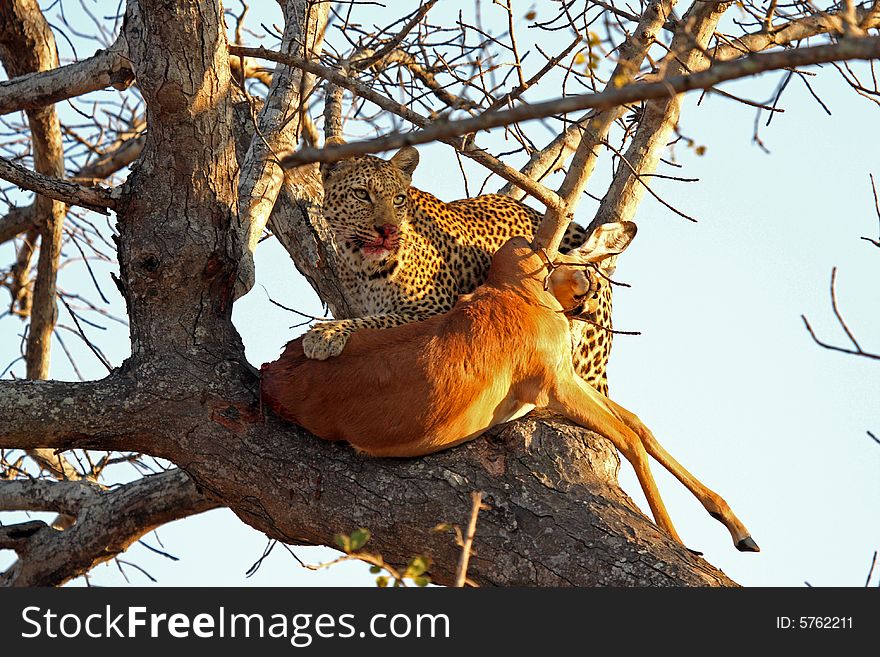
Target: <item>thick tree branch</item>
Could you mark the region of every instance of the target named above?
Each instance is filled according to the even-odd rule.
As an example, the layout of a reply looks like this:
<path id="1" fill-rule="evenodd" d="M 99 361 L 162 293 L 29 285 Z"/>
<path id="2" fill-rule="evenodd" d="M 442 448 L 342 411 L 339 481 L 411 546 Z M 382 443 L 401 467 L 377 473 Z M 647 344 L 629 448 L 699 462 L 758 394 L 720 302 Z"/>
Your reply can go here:
<path id="1" fill-rule="evenodd" d="M 633 219 L 646 189 L 643 177 L 654 172 L 680 116 L 681 96 L 676 95 L 659 98 L 646 103 L 636 132 L 616 171 L 613 179 L 588 229 L 593 230 L 600 224 Z M 659 68 L 669 76 L 679 76 L 704 69 L 708 64 L 704 54 L 722 16 L 732 4 L 731 2 L 695 3 L 685 15 L 675 32 L 667 55 L 661 63 Z"/>
<path id="2" fill-rule="evenodd" d="M 89 187 L 73 182 L 31 171 L 0 156 L 0 177 L 22 188 L 69 205 L 78 205 L 106 215 L 109 209 L 115 208 L 116 202 L 112 195 L 110 190 L 100 187 Z"/>
<path id="3" fill-rule="evenodd" d="M 558 193 L 562 201 L 561 207 L 547 208 L 541 224 L 536 232 L 534 242 L 535 246 L 545 249 L 550 258 L 554 257 L 599 158 L 600 148 L 618 114 L 612 111 L 599 111 L 593 113 L 580 132 L 578 146 Z M 675 4 L 674 0 L 665 3 L 661 2 L 648 4 L 635 31 L 619 49 L 619 58 L 605 91 L 626 85 L 634 79 L 648 50 L 665 23 Z"/>
<path id="4" fill-rule="evenodd" d="M 101 487 L 85 481 L 54 481 L 34 479 L 20 479 L 9 481 L 0 481 L 0 511 L 52 511 L 73 515 L 78 514 L 83 507 L 93 503 L 101 496 Z"/>
<path id="5" fill-rule="evenodd" d="M 33 206 L 26 206 L 11 209 L 6 215 L 0 218 L 0 244 L 4 243 L 14 238 L 34 226 L 33 211 Z"/>
<path id="6" fill-rule="evenodd" d="M 0 576 L 0 586 L 37 586 L 58 585 L 86 573 L 95 566 L 115 557 L 148 532 L 168 522 L 215 508 L 218 504 L 204 496 L 182 471 L 172 470 L 156 475 L 148 476 L 108 491 L 79 482 L 0 482 L 0 509 L 4 494 L 18 484 L 24 484 L 25 493 L 20 494 L 22 504 L 30 503 L 35 511 L 40 506 L 64 507 L 77 515 L 77 523 L 62 532 L 41 522 L 0 528 L 0 548 L 14 549 L 19 555 L 19 560 Z"/>
<path id="7" fill-rule="evenodd" d="M 839 12 L 822 12 L 785 22 L 770 29 L 741 36 L 729 38 L 730 43 L 719 45 L 708 50 L 714 61 L 728 61 L 749 53 L 759 52 L 777 46 L 784 46 L 816 35 L 842 32 L 842 23 Z M 862 8 L 855 8 L 855 12 L 863 30 L 880 27 L 880 7 L 875 3 L 872 9 Z"/>
<path id="8" fill-rule="evenodd" d="M 290 256 L 295 266 L 330 309 L 334 317 L 349 317 L 352 313 L 341 287 L 335 279 L 333 273 L 336 269 L 336 252 L 330 229 L 323 217 L 321 210 L 323 190 L 317 164 L 286 172 L 283 185 L 272 211 L 269 224 L 272 232 Z M 237 103 L 234 109 L 236 144 L 236 149 L 239 161 L 243 159 L 251 143 L 255 131 L 250 102 Z"/>
<path id="9" fill-rule="evenodd" d="M 112 86 L 117 89 L 126 89 L 133 80 L 130 66 L 123 55 L 125 49 L 124 42 L 118 41 L 109 50 L 101 50 L 91 57 L 64 66 L 17 76 L 5 81 L 0 82 L 0 115 L 22 110 L 36 109 L 61 101 Z"/>
<path id="10" fill-rule="evenodd" d="M 34 200 L 34 225 L 40 236 L 40 248 L 37 267 L 37 276 L 33 290 L 25 357 L 27 378 L 43 379 L 48 377 L 52 335 L 57 321 L 56 296 L 57 273 L 60 261 L 62 233 L 67 208 L 49 195 L 41 195 Z M 58 56 L 53 33 L 35 0 L 4 0 L 0 5 L 0 56 L 7 73 L 12 76 L 58 68 Z M 33 180 L 44 186 L 57 187 L 57 181 L 64 176 L 64 160 L 59 119 L 52 106 L 27 111 L 33 149 L 34 174 L 5 160 L 0 160 L 0 177 L 25 187 Z M 14 179 L 6 178 L 10 172 Z"/>
<path id="11" fill-rule="evenodd" d="M 0 449 L 17 449 L 88 447 L 107 449 L 135 448 L 146 441 L 154 442 L 155 433 L 147 418 L 139 427 L 136 419 L 158 401 L 148 389 L 139 391 L 132 381 L 115 375 L 99 381 L 78 383 L 50 381 L 0 380 Z"/>
<path id="12" fill-rule="evenodd" d="M 472 490 L 484 490 L 490 510 L 481 514 L 469 576 L 480 585 L 733 585 L 728 578 L 677 544 L 643 516 L 616 485 L 618 456 L 607 439 L 549 419 L 533 418 L 505 425 L 496 433 L 451 450 L 418 459 L 366 459 L 347 446 L 321 440 L 270 417 L 249 426 L 245 407 L 237 406 L 239 419 L 196 428 L 187 447 L 172 445 L 166 456 L 178 461 L 200 485 L 225 501 L 245 522 L 286 543 L 332 545 L 333 535 L 366 526 L 372 533 L 370 548 L 391 564 L 402 565 L 419 553 L 432 558 L 432 581 L 452 584 L 460 551 L 452 535 L 438 535 L 432 528 L 441 523 L 465 524 Z M 253 485 L 256 476 L 262 483 L 258 490 Z"/>
<path id="13" fill-rule="evenodd" d="M 274 72 L 267 98 L 256 119 L 256 129 L 242 164 L 238 187 L 238 212 L 246 248 L 239 273 L 239 279 L 235 296 L 242 296 L 253 286 L 253 254 L 267 224 L 284 179 L 284 172 L 278 164 L 279 155 L 294 149 L 299 139 L 301 119 L 305 111 L 305 104 L 315 85 L 313 76 L 279 62 Z M 299 53 L 303 59 L 320 56 L 329 13 L 329 3 L 315 4 L 309 0 L 287 0 L 281 4 L 286 22 L 280 50 L 286 53 Z"/>
<path id="14" fill-rule="evenodd" d="M 394 134 L 371 140 L 331 146 L 321 150 L 307 148 L 282 159 L 283 166 L 290 168 L 314 162 L 331 162 L 363 154 L 381 152 L 405 146 L 426 143 L 529 120 L 591 108 L 599 110 L 640 101 L 663 97 L 696 89 L 707 89 L 726 81 L 748 77 L 773 70 L 846 60 L 872 59 L 880 57 L 880 36 L 843 41 L 835 44 L 756 54 L 730 62 L 719 63 L 700 73 L 677 76 L 653 83 L 636 83 L 605 92 L 573 96 L 437 125 L 427 129 L 406 134 Z"/>
<path id="15" fill-rule="evenodd" d="M 27 544 L 28 540 L 48 526 L 42 521 L 30 521 L 13 525 L 0 526 L 0 549 L 10 549 L 17 552 L 24 549 Z"/>

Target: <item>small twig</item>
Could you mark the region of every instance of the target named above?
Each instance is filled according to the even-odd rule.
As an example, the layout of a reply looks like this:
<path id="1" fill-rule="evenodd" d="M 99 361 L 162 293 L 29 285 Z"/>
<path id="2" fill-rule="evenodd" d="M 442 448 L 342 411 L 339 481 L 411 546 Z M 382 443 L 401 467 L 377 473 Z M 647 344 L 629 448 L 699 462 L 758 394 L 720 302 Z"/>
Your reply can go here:
<path id="1" fill-rule="evenodd" d="M 479 511 L 490 507 L 482 504 L 483 492 L 476 491 L 471 493 L 472 501 L 472 506 L 470 518 L 467 530 L 462 545 L 462 550 L 457 569 L 454 587 L 465 587 L 468 564 L 470 559 Z"/>
<path id="2" fill-rule="evenodd" d="M 642 179 L 642 175 L 638 173 L 631 163 L 628 160 L 625 155 L 615 148 L 605 139 L 602 143 L 618 156 L 623 164 L 625 164 L 637 181 L 644 187 L 647 192 L 663 205 L 676 214 L 694 223 L 698 223 L 698 220 L 679 210 L 663 199 Z"/>
<path id="3" fill-rule="evenodd" d="M 878 551 L 874 550 L 873 556 L 867 577 L 865 583 L 866 589 L 870 584 L 870 583 L 874 570 L 877 560 L 878 555 Z"/>
<path id="4" fill-rule="evenodd" d="M 872 359 L 880 360 L 880 354 L 876 354 L 864 351 L 856 339 L 843 318 L 837 306 L 836 293 L 836 267 L 833 267 L 831 276 L 830 291 L 833 312 L 838 322 L 853 345 L 854 349 L 845 348 L 829 344 L 822 341 L 817 337 L 805 315 L 800 315 L 807 329 L 814 342 L 827 349 L 840 352 L 864 357 Z"/>
<path id="5" fill-rule="evenodd" d="M 401 42 L 424 17 L 432 7 L 436 4 L 437 0 L 430 0 L 417 9 L 406 25 L 377 51 L 373 54 L 363 59 L 359 59 L 356 64 L 357 68 L 362 70 L 367 68 L 374 63 L 380 61 L 400 44 Z"/>
<path id="6" fill-rule="evenodd" d="M 246 577 L 249 578 L 257 572 L 265 559 L 267 558 L 274 548 L 277 543 L 277 540 L 270 540 L 268 543 L 261 556 L 245 573 Z"/>
<path id="7" fill-rule="evenodd" d="M 880 199 L 878 199 L 878 194 L 875 183 L 874 179 L 873 174 L 869 174 L 871 184 L 875 207 L 875 211 L 878 217 L 878 220 L 880 220 Z M 876 240 L 868 237 L 860 238 L 871 243 L 880 248 L 880 240 Z"/>
<path id="8" fill-rule="evenodd" d="M 301 567 L 306 567 L 306 565 L 293 551 L 286 543 L 280 542 L 281 546 L 285 548 L 292 557 L 298 562 Z"/>
<path id="9" fill-rule="evenodd" d="M 64 296 L 59 294 L 57 297 L 65 307 L 73 320 L 76 326 L 79 335 L 94 354 L 109 372 L 113 372 L 113 367 L 105 357 L 86 336 L 81 326 L 77 316 L 71 308 L 64 298 Z"/>
<path id="10" fill-rule="evenodd" d="M 324 317 L 318 317 L 304 313 L 295 309 L 286 306 L 272 299 L 265 287 L 261 285 L 267 296 L 268 301 L 274 305 L 287 311 L 294 313 L 310 320 L 319 321 L 328 321 L 328 318 Z"/>
<path id="11" fill-rule="evenodd" d="M 143 568 L 134 563 L 117 558 L 115 561 L 117 562 L 117 565 L 128 583 L 130 583 L 127 577 L 125 577 L 124 571 L 122 571 L 121 565 L 123 564 L 131 567 L 137 570 L 149 579 L 152 583 L 157 583 L 157 579 L 156 579 L 148 572 Z"/>
<path id="12" fill-rule="evenodd" d="M 138 543 L 149 550 L 153 552 L 169 559 L 173 561 L 179 561 L 179 558 L 169 553 L 154 547 L 145 542 L 143 539 L 139 539 Z"/>
<path id="13" fill-rule="evenodd" d="M 614 335 L 626 335 L 637 336 L 641 335 L 641 331 L 628 331 L 616 330 L 606 326 L 582 316 L 570 316 L 569 319 L 586 322 L 598 328 Z"/>

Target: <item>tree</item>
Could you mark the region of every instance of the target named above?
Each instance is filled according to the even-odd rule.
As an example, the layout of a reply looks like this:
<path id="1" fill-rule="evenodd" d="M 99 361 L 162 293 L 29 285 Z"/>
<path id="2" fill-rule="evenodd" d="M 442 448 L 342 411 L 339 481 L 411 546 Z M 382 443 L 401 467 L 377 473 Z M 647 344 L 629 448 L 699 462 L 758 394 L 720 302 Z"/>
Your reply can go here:
<path id="1" fill-rule="evenodd" d="M 517 13 L 510 2 L 496 4 L 510 17 L 506 34 L 493 37 L 478 24 L 434 25 L 431 0 L 386 28 L 368 28 L 368 6 L 285 0 L 278 50 L 243 47 L 247 7 L 232 17 L 234 45 L 229 45 L 223 7 L 215 0 L 180 3 L 129 0 L 116 40 L 89 58 L 59 67 L 52 31 L 34 0 L 0 0 L 0 56 L 11 80 L 0 85 L 2 112 L 26 111 L 30 139 L 6 143 L 0 177 L 37 194 L 31 206 L 11 208 L 0 220 L 0 242 L 20 236 L 15 263 L 5 278 L 15 312 L 29 319 L 25 355 L 27 380 L 0 380 L 0 447 L 4 450 L 0 510 L 57 511 L 54 524 L 33 521 L 0 528 L 0 549 L 15 549 L 19 560 L 0 577 L 4 585 L 60 584 L 115 556 L 146 532 L 170 520 L 225 504 L 252 527 L 284 543 L 334 545 L 334 535 L 369 527 L 372 548 L 391 564 L 403 564 L 416 554 L 430 555 L 432 580 L 448 584 L 454 577 L 459 547 L 431 532 L 439 522 L 463 522 L 472 490 L 483 491 L 491 509 L 483 513 L 470 578 L 479 584 L 542 584 L 732 585 L 733 581 L 666 537 L 636 509 L 616 484 L 617 457 L 605 439 L 546 417 L 525 419 L 464 447 L 414 461 L 367 460 L 261 413 L 258 381 L 230 318 L 233 301 L 253 284 L 253 250 L 269 228 L 337 317 L 361 314 L 335 283 L 334 250 L 320 215 L 320 183 L 314 162 L 440 139 L 505 181 L 504 193 L 541 202 L 551 214 L 571 214 L 604 148 L 615 156 L 615 174 L 592 223 L 632 219 L 669 142 L 677 139 L 681 93 L 695 88 L 727 95 L 716 84 L 780 68 L 801 77 L 799 66 L 880 57 L 880 4 L 845 2 L 820 11 L 811 4 L 742 3 L 740 21 L 724 18 L 734 2 L 695 2 L 678 18 L 675 0 L 644 3 L 638 16 L 612 3 L 559 2 L 549 21 L 529 10 L 524 19 L 547 35 L 566 34 L 566 41 L 532 69 L 516 37 Z M 63 244 L 71 244 L 84 260 L 100 256 L 102 232 L 76 207 L 116 215 L 113 239 L 130 330 L 132 354 L 100 381 L 47 382 L 51 336 L 58 328 L 58 299 L 84 341 L 85 313 L 69 303 L 98 305 L 56 287 Z M 121 90 L 120 108 L 104 121 L 92 114 L 86 127 L 62 124 L 52 104 L 110 87 Z M 319 150 L 314 118 L 323 106 L 326 134 L 340 132 L 344 89 L 355 96 L 347 115 L 383 137 Z M 115 486 L 102 479 L 102 470 L 121 461 L 144 463 L 147 454 L 179 467 Z M 495 156 L 476 145 L 486 128 L 503 128 L 516 152 Z M 858 93 L 878 94 L 846 65 L 839 71 Z M 554 138 L 541 149 L 533 118 L 553 127 Z M 128 178 L 111 189 L 100 184 L 128 167 Z M 34 282 L 28 280 L 37 238 L 40 246 Z M 567 171 L 556 192 L 548 186 L 559 168 Z M 276 62 L 271 73 L 258 67 L 255 57 Z M 502 159 L 528 158 L 519 171 Z M 34 466 L 52 476 L 33 479 Z"/>

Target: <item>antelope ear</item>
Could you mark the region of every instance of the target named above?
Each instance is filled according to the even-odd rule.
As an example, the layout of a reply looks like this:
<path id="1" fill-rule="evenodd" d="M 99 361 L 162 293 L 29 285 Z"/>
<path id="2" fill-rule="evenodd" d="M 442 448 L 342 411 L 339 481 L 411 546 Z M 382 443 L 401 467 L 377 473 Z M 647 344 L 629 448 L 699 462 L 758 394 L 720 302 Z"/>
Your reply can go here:
<path id="1" fill-rule="evenodd" d="M 324 180 L 328 179 L 340 166 L 345 160 L 335 161 L 336 162 L 322 163 L 320 167 L 323 181 Z M 325 139 L 324 147 L 325 146 L 337 145 L 346 143 L 343 138 L 336 136 L 331 136 Z"/>
<path id="2" fill-rule="evenodd" d="M 403 171 L 406 175 L 411 177 L 419 162 L 419 153 L 413 146 L 405 146 L 396 153 L 389 161 Z"/>
<path id="3" fill-rule="evenodd" d="M 590 262 L 601 262 L 619 255 L 629 246 L 636 234 L 637 228 L 635 223 L 629 221 L 606 223 L 597 227 L 590 236 L 586 243 L 577 249 L 578 254 Z"/>

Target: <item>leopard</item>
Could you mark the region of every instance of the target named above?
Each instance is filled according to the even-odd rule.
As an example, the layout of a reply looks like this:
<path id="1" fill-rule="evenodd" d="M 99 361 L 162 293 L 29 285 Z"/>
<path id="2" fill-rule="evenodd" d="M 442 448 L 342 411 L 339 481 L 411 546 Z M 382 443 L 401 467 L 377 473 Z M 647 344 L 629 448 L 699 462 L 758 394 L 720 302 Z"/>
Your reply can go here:
<path id="1" fill-rule="evenodd" d="M 487 193 L 447 203 L 412 185 L 412 176 L 419 162 L 419 153 L 413 146 L 404 146 L 388 160 L 374 155 L 360 155 L 320 166 L 324 189 L 323 213 L 336 247 L 339 284 L 352 306 L 363 310 L 364 316 L 324 321 L 313 326 L 302 339 L 305 356 L 315 359 L 325 359 L 340 355 L 350 334 L 362 328 L 386 328 L 424 319 L 451 309 L 461 295 L 468 294 L 485 281 L 493 254 L 510 238 L 520 236 L 532 239 L 543 215 L 526 204 L 505 195 Z M 612 329 L 611 277 L 617 257 L 607 260 L 586 303 L 568 313 L 572 327 L 573 365 L 582 378 L 600 393 L 608 395 L 607 366 L 610 353 Z M 586 244 L 590 235 L 582 226 L 571 222 L 559 250 L 565 254 Z"/>

